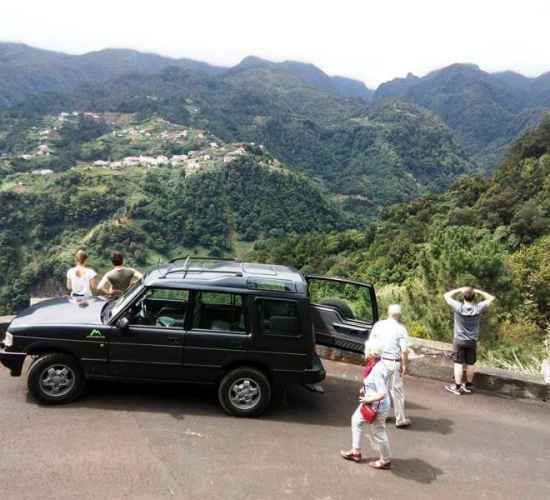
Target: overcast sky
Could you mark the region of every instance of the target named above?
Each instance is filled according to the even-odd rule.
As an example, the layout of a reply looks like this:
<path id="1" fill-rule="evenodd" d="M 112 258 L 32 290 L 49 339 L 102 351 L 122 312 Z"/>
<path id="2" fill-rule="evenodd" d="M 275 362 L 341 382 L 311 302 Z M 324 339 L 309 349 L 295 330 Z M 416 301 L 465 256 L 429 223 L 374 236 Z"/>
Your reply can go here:
<path id="1" fill-rule="evenodd" d="M 90 2 L 75 0 L 0 0 L 0 41 L 17 41 L 44 48 L 77 54 L 108 47 L 133 48 L 175 57 L 188 57 L 226 66 L 236 64 L 244 57 L 251 54 L 277 61 L 292 59 L 314 63 L 327 73 L 355 77 L 374 87 L 382 82 L 412 72 L 419 75 L 454 62 L 472 62 L 489 71 L 511 69 L 533 77 L 550 69 L 550 0 L 341 0 L 327 2 L 323 0 L 155 0 L 151 1 L 97 0 Z"/>

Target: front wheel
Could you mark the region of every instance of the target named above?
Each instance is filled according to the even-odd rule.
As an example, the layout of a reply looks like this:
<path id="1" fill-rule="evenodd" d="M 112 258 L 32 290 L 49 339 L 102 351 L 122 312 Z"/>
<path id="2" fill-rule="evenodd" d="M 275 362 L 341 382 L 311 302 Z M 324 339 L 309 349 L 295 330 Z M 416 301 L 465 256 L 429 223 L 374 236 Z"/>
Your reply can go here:
<path id="1" fill-rule="evenodd" d="M 225 412 L 232 416 L 245 417 L 253 417 L 258 416 L 264 412 L 270 404 L 272 396 L 271 386 L 267 377 L 260 370 L 249 367 L 241 367 L 233 370 L 226 375 L 221 382 L 218 389 L 218 398 L 221 405 Z"/>
<path id="2" fill-rule="evenodd" d="M 27 383 L 30 394 L 36 401 L 47 404 L 62 404 L 71 402 L 75 399 L 82 393 L 85 382 L 81 369 L 76 359 L 69 355 L 60 353 L 53 353 L 42 356 L 34 362 L 30 369 Z"/>

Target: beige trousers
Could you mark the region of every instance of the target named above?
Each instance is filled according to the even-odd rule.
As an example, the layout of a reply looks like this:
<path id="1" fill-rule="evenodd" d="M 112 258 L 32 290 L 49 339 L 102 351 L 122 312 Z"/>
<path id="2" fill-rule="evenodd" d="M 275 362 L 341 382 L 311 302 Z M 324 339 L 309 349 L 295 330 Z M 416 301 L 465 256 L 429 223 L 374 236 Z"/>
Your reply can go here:
<path id="1" fill-rule="evenodd" d="M 405 396 L 403 380 L 400 369 L 401 365 L 400 362 L 385 360 L 384 361 L 385 366 L 390 374 L 389 383 L 389 390 L 395 417 L 396 425 L 404 423 L 407 419 L 405 413 Z"/>
<path id="2" fill-rule="evenodd" d="M 352 449 L 361 450 L 362 429 L 364 424 L 368 425 L 369 433 L 368 437 L 372 447 L 380 453 L 380 458 L 385 461 L 389 461 L 391 453 L 390 448 L 388 435 L 386 429 L 386 423 L 387 411 L 379 411 L 375 420 L 370 424 L 364 420 L 360 410 L 360 404 L 351 418 L 352 440 Z"/>

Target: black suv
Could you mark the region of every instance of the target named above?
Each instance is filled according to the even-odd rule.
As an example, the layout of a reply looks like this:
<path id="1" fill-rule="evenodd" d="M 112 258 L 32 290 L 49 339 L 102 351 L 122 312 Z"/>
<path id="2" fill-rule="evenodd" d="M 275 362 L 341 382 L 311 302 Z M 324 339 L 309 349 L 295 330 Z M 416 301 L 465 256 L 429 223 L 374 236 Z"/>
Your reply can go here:
<path id="1" fill-rule="evenodd" d="M 31 307 L 18 316 L 9 326 L 0 353 L 0 361 L 16 376 L 20 376 L 26 355 L 34 358 L 28 372 L 28 388 L 35 400 L 49 404 L 70 402 L 80 395 L 87 379 L 102 379 L 155 382 L 185 382 L 217 385 L 220 404 L 227 413 L 239 416 L 257 416 L 269 406 L 274 389 L 293 384 L 315 384 L 325 379 L 325 370 L 315 350 L 316 343 L 362 353 L 364 343 L 377 316 L 376 296 L 372 285 L 332 278 L 304 275 L 286 266 L 245 263 L 232 260 L 187 257 L 175 260 L 148 273 L 142 281 L 115 300 L 63 298 L 52 299 Z"/>

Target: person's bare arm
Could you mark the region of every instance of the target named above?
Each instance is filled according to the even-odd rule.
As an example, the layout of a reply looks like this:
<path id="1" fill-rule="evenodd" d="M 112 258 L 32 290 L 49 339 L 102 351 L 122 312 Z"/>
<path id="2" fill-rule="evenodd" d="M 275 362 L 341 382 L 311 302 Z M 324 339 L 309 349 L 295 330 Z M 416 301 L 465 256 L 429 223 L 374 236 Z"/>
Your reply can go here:
<path id="1" fill-rule="evenodd" d="M 482 296 L 484 300 L 485 301 L 490 305 L 496 298 L 496 297 L 482 290 L 478 289 L 474 289 L 474 292 Z"/>
<path id="2" fill-rule="evenodd" d="M 72 286 L 70 278 L 67 277 L 66 282 L 66 286 L 70 293 L 72 290 Z"/>
<path id="3" fill-rule="evenodd" d="M 91 279 L 90 280 L 90 288 L 92 292 L 92 294 L 98 294 L 99 290 L 97 288 L 97 281 L 95 277 Z"/>
<path id="4" fill-rule="evenodd" d="M 408 364 L 409 347 L 410 343 L 408 332 L 406 327 L 402 326 L 402 337 L 399 342 L 400 350 L 400 360 L 401 358 L 400 369 L 401 375 L 403 375 L 407 372 Z"/>
<path id="5" fill-rule="evenodd" d="M 459 287 L 461 288 L 454 289 L 445 293 L 444 296 L 445 301 L 447 301 L 447 302 L 451 299 L 458 293 L 462 293 L 465 289 L 465 287 Z"/>
<path id="6" fill-rule="evenodd" d="M 108 296 L 110 295 L 112 286 L 108 280 L 105 275 L 100 281 L 96 291 L 100 294 L 102 294 Z"/>
<path id="7" fill-rule="evenodd" d="M 135 284 L 143 279 L 143 274 L 140 272 L 132 268 L 133 274 L 132 278 L 130 282 L 129 287 L 133 286 Z M 124 291 L 119 291 L 117 292 L 121 293 Z"/>
<path id="8" fill-rule="evenodd" d="M 401 371 L 401 375 L 405 375 L 407 373 L 408 365 L 408 348 L 401 350 L 401 365 L 400 369 Z"/>

